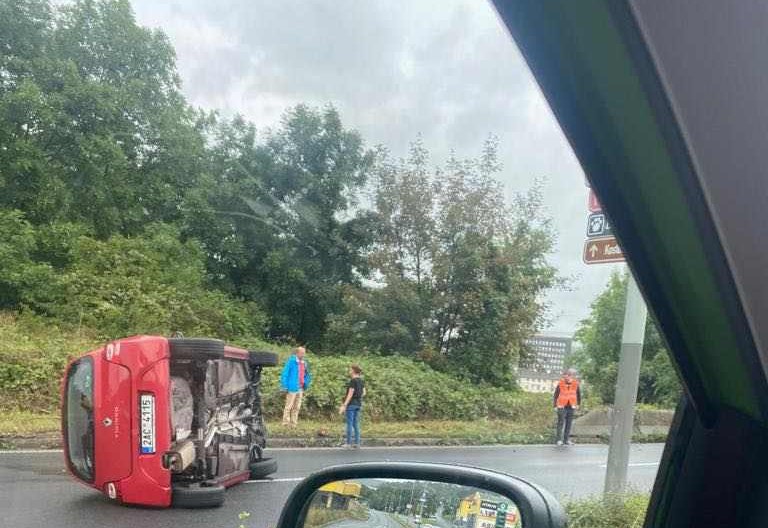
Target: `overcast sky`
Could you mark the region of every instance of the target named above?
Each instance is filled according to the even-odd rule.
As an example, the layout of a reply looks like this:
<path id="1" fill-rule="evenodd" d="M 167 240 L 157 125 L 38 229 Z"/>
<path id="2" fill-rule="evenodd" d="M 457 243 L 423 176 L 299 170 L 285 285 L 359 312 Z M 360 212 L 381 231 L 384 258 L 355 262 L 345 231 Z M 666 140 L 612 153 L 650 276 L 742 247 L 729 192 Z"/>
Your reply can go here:
<path id="1" fill-rule="evenodd" d="M 175 47 L 184 91 L 191 104 L 232 114 L 241 113 L 262 129 L 274 125 L 287 107 L 303 102 L 319 106 L 331 102 L 340 110 L 345 125 L 359 130 L 370 146 L 384 143 L 397 155 L 406 155 L 409 143 L 420 133 L 435 162 L 441 163 L 452 148 L 461 157 L 477 156 L 485 138 L 492 133 L 500 137 L 500 157 L 505 166 L 501 178 L 509 192 L 526 191 L 536 178 L 545 178 L 546 207 L 555 224 L 559 237 L 550 261 L 565 275 L 573 278 L 571 291 L 551 291 L 552 332 L 572 333 L 589 311 L 589 304 L 603 288 L 614 265 L 585 266 L 581 260 L 587 212 L 587 194 L 583 172 L 516 47 L 489 3 L 476 0 L 280 0 L 221 0 L 213 3 L 206 0 L 131 0 L 140 24 L 163 29 Z"/>

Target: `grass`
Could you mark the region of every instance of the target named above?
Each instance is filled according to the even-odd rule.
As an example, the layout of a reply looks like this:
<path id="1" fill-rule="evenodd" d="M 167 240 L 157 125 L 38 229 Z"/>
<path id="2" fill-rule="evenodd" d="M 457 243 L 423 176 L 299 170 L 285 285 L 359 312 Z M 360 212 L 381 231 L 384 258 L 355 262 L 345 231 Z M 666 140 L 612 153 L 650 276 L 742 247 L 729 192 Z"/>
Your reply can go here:
<path id="1" fill-rule="evenodd" d="M 49 413 L 45 414 L 27 411 L 15 410 L 0 412 L 0 435 L 14 435 L 23 436 L 51 432 L 57 432 L 60 428 L 60 416 L 56 413 Z"/>
<path id="2" fill-rule="evenodd" d="M 319 528 L 327 525 L 334 524 L 340 521 L 353 520 L 359 520 L 364 521 L 368 519 L 368 510 L 358 504 L 353 504 L 349 510 L 341 510 L 327 509 L 316 506 L 312 506 L 309 511 L 305 520 L 304 526 L 307 528 Z"/>
<path id="3" fill-rule="evenodd" d="M 390 439 L 438 440 L 440 444 L 537 444 L 551 442 L 552 428 L 549 422 L 534 421 L 516 422 L 483 419 L 471 421 L 441 420 L 400 421 L 374 422 L 365 419 L 361 424 L 362 439 Z M 337 420 L 301 419 L 297 428 L 288 428 L 273 419 L 267 421 L 270 437 L 298 439 L 308 444 L 341 442 L 345 429 L 343 417 L 339 415 Z M 0 412 L 0 436 L 30 436 L 42 433 L 58 432 L 60 425 L 59 413 L 42 413 L 18 410 Z M 633 438 L 635 442 L 664 442 L 666 437 L 658 435 Z"/>
<path id="4" fill-rule="evenodd" d="M 649 501 L 649 495 L 640 493 L 630 493 L 604 499 L 602 497 L 573 501 L 565 505 L 568 518 L 568 528 L 639 528 L 643 525 Z"/>
<path id="5" fill-rule="evenodd" d="M 426 420 L 422 421 L 362 423 L 363 438 L 383 438 L 432 439 L 437 438 L 456 442 L 469 440 L 479 443 L 525 443 L 549 441 L 550 429 L 533 429 L 526 425 L 492 420 L 480 420 L 468 422 L 441 420 Z M 43 414 L 25 411 L 5 411 L 0 414 L 0 436 L 24 436 L 58 431 L 60 426 L 59 414 Z M 270 435 L 275 438 L 296 438 L 308 440 L 327 438 L 341 440 L 344 430 L 343 419 L 340 415 L 337 422 L 310 420 L 301 420 L 297 429 L 284 427 L 273 422 L 268 422 Z"/>
<path id="6" fill-rule="evenodd" d="M 353 361 L 361 361 L 366 369 L 366 384 L 369 390 L 362 426 L 362 438 L 425 439 L 424 443 L 455 444 L 491 444 L 548 443 L 552 438 L 554 417 L 550 395 L 520 393 L 499 388 L 479 387 L 405 358 L 385 357 L 317 356 L 309 354 L 316 381 L 306 396 L 299 429 L 284 429 L 280 424 L 284 396 L 278 388 L 279 368 L 266 370 L 262 392 L 271 434 L 274 438 L 296 438 L 310 445 L 325 445 L 341 441 L 345 419 L 334 412 L 344 392 L 347 365 Z M 45 318 L 0 311 L 0 436 L 30 436 L 59 430 L 60 378 L 67 360 L 103 344 L 89 330 L 60 327 Z M 292 351 L 288 345 L 277 346 L 255 340 L 234 341 L 242 347 L 276 350 L 282 363 Z M 664 440 L 658 436 L 635 439 L 639 441 Z"/>
<path id="7" fill-rule="evenodd" d="M 20 316 L 6 312 L 0 312 L 0 413 L 4 414 L 10 409 L 33 410 L 41 414 L 56 411 L 59 401 L 59 386 L 62 372 L 68 360 L 100 345 L 98 340 L 89 332 L 63 329 L 48 321 L 38 318 L 24 315 Z"/>
<path id="8" fill-rule="evenodd" d="M 399 514 L 394 514 L 390 516 L 390 518 L 395 520 L 401 527 L 406 528 L 412 528 L 413 525 Z"/>
<path id="9" fill-rule="evenodd" d="M 540 443 L 550 441 L 551 432 L 549 424 L 532 425 L 528 423 L 514 423 L 507 420 L 482 420 L 469 421 L 435 420 L 380 422 L 362 421 L 361 426 L 361 438 L 375 438 L 440 439 L 448 443 L 461 443 L 468 441 L 481 444 L 504 443 Z M 297 428 L 290 428 L 277 424 L 269 424 L 271 436 L 276 438 L 287 437 L 311 440 L 326 438 L 341 440 L 345 431 L 344 418 L 340 416 L 336 422 L 313 420 L 300 420 Z"/>

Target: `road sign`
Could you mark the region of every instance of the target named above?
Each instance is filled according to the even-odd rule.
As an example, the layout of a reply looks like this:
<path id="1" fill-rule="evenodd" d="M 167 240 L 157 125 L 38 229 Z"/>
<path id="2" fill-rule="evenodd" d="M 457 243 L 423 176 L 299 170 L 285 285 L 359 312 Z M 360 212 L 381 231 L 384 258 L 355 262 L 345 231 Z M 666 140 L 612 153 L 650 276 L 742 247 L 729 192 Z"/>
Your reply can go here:
<path id="1" fill-rule="evenodd" d="M 593 264 L 619 262 L 625 262 L 625 257 L 615 237 L 605 237 L 603 238 L 590 239 L 585 242 L 583 253 L 583 261 L 587 264 Z"/>
<path id="2" fill-rule="evenodd" d="M 508 507 L 507 503 L 500 503 L 498 506 L 496 520 L 495 524 L 495 528 L 505 528 L 506 524 L 507 516 L 507 511 Z"/>
<path id="3" fill-rule="evenodd" d="M 588 209 L 591 213 L 602 212 L 602 207 L 597 198 L 593 190 L 591 188 L 589 191 L 588 205 Z"/>
<path id="4" fill-rule="evenodd" d="M 613 236 L 612 226 L 610 224 L 605 213 L 593 213 L 589 215 L 587 225 L 587 237 L 590 238 Z"/>

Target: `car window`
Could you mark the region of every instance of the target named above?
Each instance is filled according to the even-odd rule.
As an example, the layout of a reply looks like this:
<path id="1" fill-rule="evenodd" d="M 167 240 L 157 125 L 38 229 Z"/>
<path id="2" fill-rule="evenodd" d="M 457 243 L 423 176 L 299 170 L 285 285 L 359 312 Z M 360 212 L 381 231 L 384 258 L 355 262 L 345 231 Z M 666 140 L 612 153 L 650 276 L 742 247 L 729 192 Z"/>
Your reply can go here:
<path id="1" fill-rule="evenodd" d="M 76 506 L 91 491 L 123 503 L 165 507 L 224 501 L 217 488 L 248 482 L 222 510 L 194 517 L 173 511 L 173 521 L 272 526 L 295 481 L 327 466 L 347 461 L 416 459 L 474 465 L 519 475 L 551 490 L 578 520 L 597 508 L 602 516 L 625 515 L 641 522 L 681 390 L 663 326 L 651 315 L 638 325 L 635 420 L 626 462 L 621 509 L 602 508 L 615 407 L 627 298 L 639 299 L 615 225 L 576 155 L 521 53 L 492 2 L 419 0 L 406 2 L 156 2 L 148 0 L 0 0 L 0 364 L 0 447 L 14 449 L 63 448 L 74 476 L 97 491 L 44 478 L 44 486 L 66 486 L 66 517 L 57 502 L 9 519 L 20 526 L 53 518 L 70 527 L 93 512 Z M 684 282 L 659 281 L 657 291 L 692 291 L 678 314 L 698 317 L 680 339 L 701 346 L 702 357 L 717 358 L 716 342 L 731 347 L 725 326 L 703 323 L 723 312 L 704 259 L 692 259 Z M 658 140 L 653 151 L 638 140 L 626 150 L 633 174 L 646 171 L 643 187 L 621 186 L 614 193 L 647 198 L 671 165 Z M 730 383 L 736 387 L 723 396 L 752 413 L 743 366 L 724 361 L 701 368 L 713 392 Z M 684 193 L 661 196 L 659 211 L 646 215 L 651 228 L 690 223 L 678 214 Z M 581 96 L 606 85 L 612 101 L 640 96 L 637 85 L 614 87 L 615 76 L 580 80 Z M 23 471 L 8 463 L 0 472 L 20 505 L 32 493 Z M 623 151 L 610 127 L 588 122 L 594 152 Z M 15 454 L 23 467 L 63 469 L 59 454 Z M 389 512 L 414 527 L 418 498 L 404 494 Z M 646 105 L 632 104 L 607 124 L 637 119 L 650 127 Z M 457 527 L 457 506 L 419 524 Z M 129 522 L 130 514 L 97 504 L 94 515 Z M 698 256 L 702 240 L 676 240 Z M 671 254 L 677 246 L 670 242 L 648 258 Z M 103 352 L 67 365 L 71 359 L 103 347 Z M 65 424 L 63 445 L 56 439 L 61 423 Z M 223 342 L 239 350 L 225 357 Z"/>

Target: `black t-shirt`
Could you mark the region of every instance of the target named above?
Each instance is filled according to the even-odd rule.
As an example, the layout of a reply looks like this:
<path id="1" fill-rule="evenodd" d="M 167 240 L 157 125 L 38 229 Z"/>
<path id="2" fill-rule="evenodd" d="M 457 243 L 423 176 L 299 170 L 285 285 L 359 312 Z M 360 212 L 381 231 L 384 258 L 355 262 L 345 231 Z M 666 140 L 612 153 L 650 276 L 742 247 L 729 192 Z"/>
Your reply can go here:
<path id="1" fill-rule="evenodd" d="M 353 394 L 351 399 L 348 405 L 352 405 L 361 406 L 363 397 L 364 381 L 360 378 L 351 378 L 348 383 L 346 393 L 348 394 L 349 388 L 353 389 Z"/>

